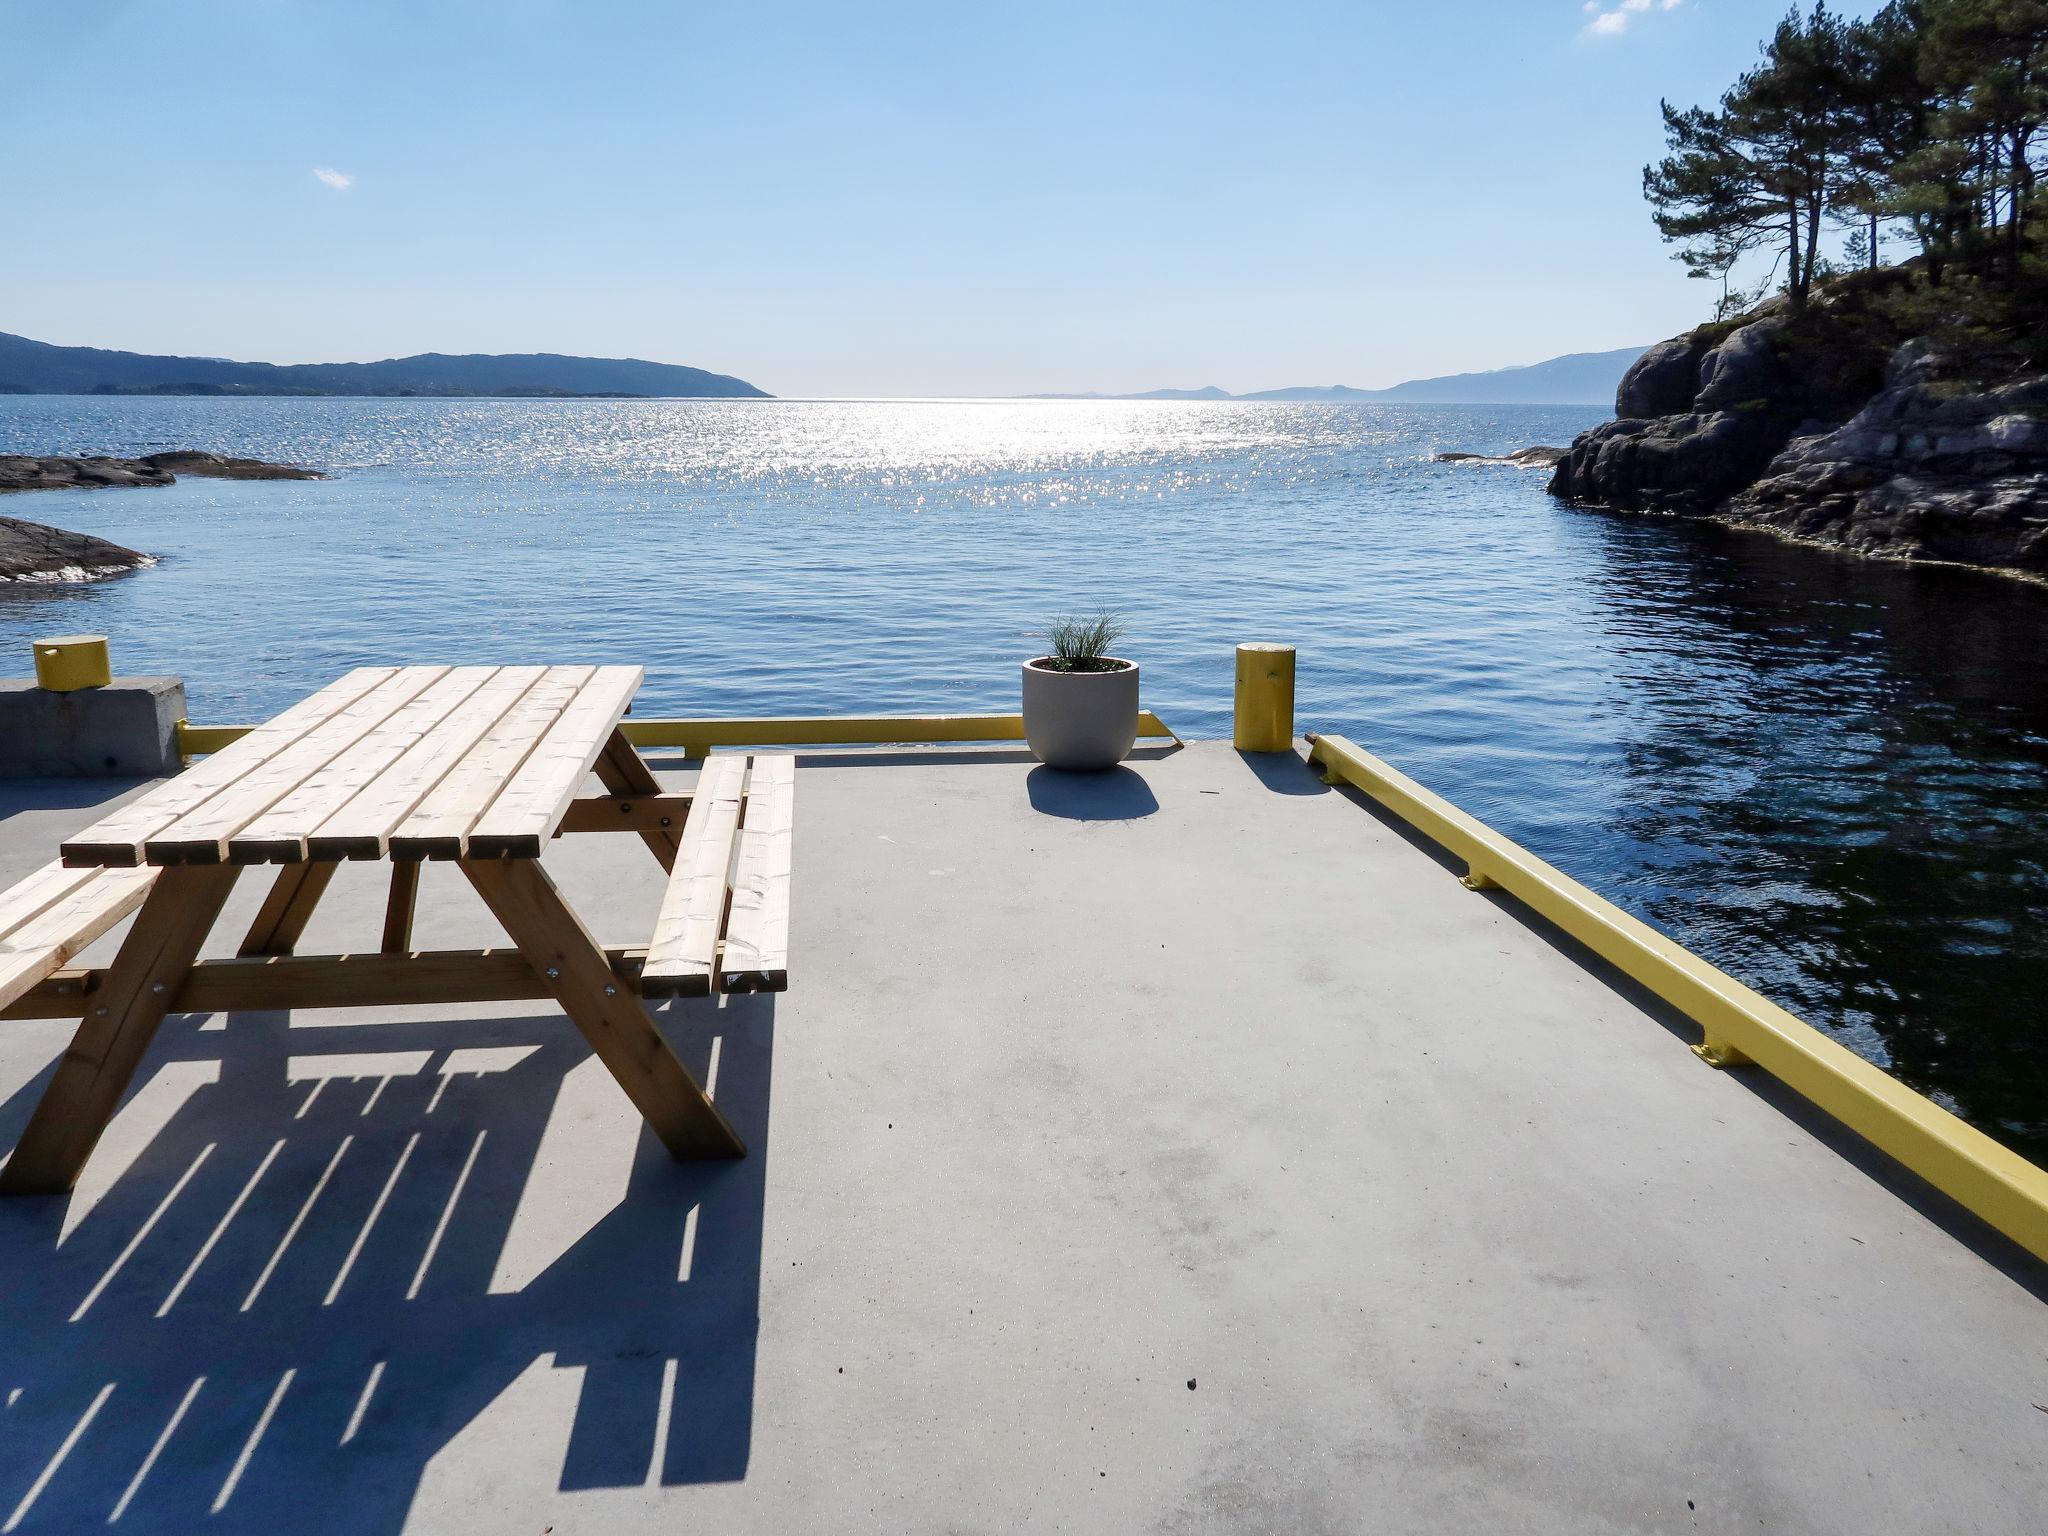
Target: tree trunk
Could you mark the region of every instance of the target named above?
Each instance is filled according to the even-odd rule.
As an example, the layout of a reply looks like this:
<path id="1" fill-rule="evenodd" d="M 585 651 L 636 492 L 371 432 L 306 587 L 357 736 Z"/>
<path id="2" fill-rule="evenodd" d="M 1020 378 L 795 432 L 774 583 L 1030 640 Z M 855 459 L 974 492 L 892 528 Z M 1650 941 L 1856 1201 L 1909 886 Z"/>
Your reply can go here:
<path id="1" fill-rule="evenodd" d="M 1822 191 L 1816 190 L 1811 199 L 1808 211 L 1805 262 L 1805 291 L 1810 292 L 1817 264 L 1818 242 L 1823 216 L 1825 199 Z"/>
<path id="2" fill-rule="evenodd" d="M 1875 213 L 1868 216 L 1868 270 L 1875 272 L 1879 265 L 1878 253 L 1879 243 L 1879 220 Z"/>
<path id="3" fill-rule="evenodd" d="M 2025 241 L 2026 207 L 2034 174 L 2028 156 L 2027 133 L 2016 129 L 2012 134 L 2008 152 L 2009 176 L 2008 243 L 2009 282 L 2016 287 L 2021 280 Z"/>
<path id="4" fill-rule="evenodd" d="M 1938 288 L 1942 285 L 1944 254 L 1938 242 L 1938 233 L 1926 215 L 1916 214 L 1910 217 L 1911 228 L 1919 244 L 1930 287 Z"/>
<path id="5" fill-rule="evenodd" d="M 1787 278 L 1790 295 L 1795 305 L 1803 302 L 1806 296 L 1802 273 L 1799 213 L 1796 201 L 1788 201 L 1787 209 L 1788 227 L 1788 263 Z"/>

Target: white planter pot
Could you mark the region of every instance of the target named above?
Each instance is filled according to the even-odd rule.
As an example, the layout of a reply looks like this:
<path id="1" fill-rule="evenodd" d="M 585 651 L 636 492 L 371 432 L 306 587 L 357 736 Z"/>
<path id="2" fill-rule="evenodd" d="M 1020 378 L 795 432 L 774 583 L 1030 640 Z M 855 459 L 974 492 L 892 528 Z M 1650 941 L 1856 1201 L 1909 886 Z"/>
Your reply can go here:
<path id="1" fill-rule="evenodd" d="M 1117 670 L 1100 672 L 1059 672 L 1045 665 L 1048 658 L 1037 658 L 1022 665 L 1022 710 L 1026 739 L 1032 753 L 1048 767 L 1072 771 L 1103 771 L 1121 762 L 1135 743 L 1138 725 L 1140 671 L 1136 664 L 1120 660 Z"/>

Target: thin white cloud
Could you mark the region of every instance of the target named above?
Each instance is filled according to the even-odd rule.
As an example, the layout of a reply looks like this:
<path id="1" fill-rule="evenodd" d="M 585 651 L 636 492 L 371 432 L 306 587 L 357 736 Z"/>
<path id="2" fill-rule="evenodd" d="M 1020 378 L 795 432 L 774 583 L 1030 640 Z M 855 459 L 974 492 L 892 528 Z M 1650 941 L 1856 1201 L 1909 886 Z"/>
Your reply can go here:
<path id="1" fill-rule="evenodd" d="M 1602 9 L 1601 0 L 1587 0 L 1581 9 L 1591 16 L 1584 29 L 1587 35 L 1607 37 L 1618 36 L 1626 32 L 1636 17 L 1653 10 L 1670 11 L 1682 4 L 1684 0 L 1620 0 L 1609 8 Z"/>
<path id="2" fill-rule="evenodd" d="M 332 168 L 322 167 L 314 167 L 311 174 L 319 181 L 331 189 L 338 191 L 347 190 L 354 184 L 355 176 Z M 1646 5 L 1649 0 L 1642 0 Z M 1633 1 L 1625 0 L 1625 4 Z"/>

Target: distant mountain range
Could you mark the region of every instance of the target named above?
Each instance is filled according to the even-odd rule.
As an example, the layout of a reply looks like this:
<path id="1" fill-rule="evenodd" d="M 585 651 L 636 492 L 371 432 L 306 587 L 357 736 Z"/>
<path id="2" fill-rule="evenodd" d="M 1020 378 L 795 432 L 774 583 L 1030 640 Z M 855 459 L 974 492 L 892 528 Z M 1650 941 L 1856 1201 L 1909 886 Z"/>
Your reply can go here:
<path id="1" fill-rule="evenodd" d="M 1035 399 L 1067 399 L 1451 403 L 1464 404 L 1595 404 L 1611 407 L 1622 375 L 1648 348 L 1628 347 L 1604 352 L 1569 354 L 1531 365 L 1408 381 L 1383 389 L 1361 389 L 1343 385 L 1290 387 L 1235 395 L 1213 385 L 1198 389 L 1162 389 L 1133 394 L 1034 395 Z"/>
<path id="2" fill-rule="evenodd" d="M 768 398 L 767 393 L 741 379 L 696 368 L 631 359 L 599 359 L 548 354 L 470 355 L 429 354 L 365 363 L 269 364 L 52 345 L 0 332 L 0 393 L 109 393 L 114 394 L 567 397 Z"/>

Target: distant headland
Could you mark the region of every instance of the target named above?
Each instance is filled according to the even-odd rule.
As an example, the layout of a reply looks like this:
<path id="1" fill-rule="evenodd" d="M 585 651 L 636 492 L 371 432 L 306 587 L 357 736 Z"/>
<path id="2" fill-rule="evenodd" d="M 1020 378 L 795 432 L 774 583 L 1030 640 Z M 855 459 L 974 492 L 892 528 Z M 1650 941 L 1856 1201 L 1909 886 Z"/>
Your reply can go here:
<path id="1" fill-rule="evenodd" d="M 59 346 L 0 331 L 0 394 L 73 394 L 247 396 L 382 396 L 551 398 L 773 398 L 745 380 L 696 368 L 634 359 L 585 358 L 551 354 L 451 355 L 432 353 L 365 363 L 318 363 L 287 365 Z"/>
<path id="2" fill-rule="evenodd" d="M 1159 389 L 1133 394 L 1042 394 L 1025 397 L 1035 399 L 1066 399 L 1476 404 L 1605 405 L 1612 400 L 1621 378 L 1648 348 L 1639 346 L 1601 352 L 1568 354 L 1530 365 L 1406 381 L 1386 388 L 1366 389 L 1343 385 L 1301 386 L 1235 394 L 1214 386 L 1195 389 Z"/>

